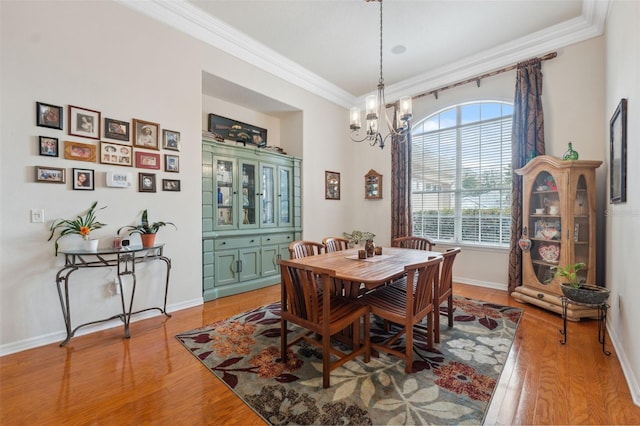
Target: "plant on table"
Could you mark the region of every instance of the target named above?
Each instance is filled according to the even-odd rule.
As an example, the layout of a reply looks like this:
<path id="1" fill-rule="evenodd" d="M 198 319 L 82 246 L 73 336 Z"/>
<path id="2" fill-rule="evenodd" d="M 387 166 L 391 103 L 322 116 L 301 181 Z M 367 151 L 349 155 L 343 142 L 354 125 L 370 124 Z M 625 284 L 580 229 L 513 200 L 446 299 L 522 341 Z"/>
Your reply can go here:
<path id="1" fill-rule="evenodd" d="M 95 201 L 83 217 L 79 215 L 73 220 L 61 219 L 57 219 L 53 221 L 50 227 L 50 235 L 47 241 L 51 240 L 57 231 L 61 232 L 55 240 L 55 253 L 57 257 L 59 246 L 58 240 L 66 235 L 75 234 L 82 236 L 83 239 L 88 240 L 90 236 L 91 231 L 101 228 L 107 224 L 105 224 L 97 221 L 96 214 L 96 208 L 99 201 Z M 107 207 L 105 206 L 98 209 L 101 210 Z"/>
<path id="2" fill-rule="evenodd" d="M 142 214 L 140 225 L 128 226 L 124 226 L 118 229 L 118 235 L 124 229 L 129 231 L 129 235 L 137 233 L 141 235 L 141 239 L 143 239 L 143 247 L 152 246 L 155 239 L 155 235 L 162 227 L 170 225 L 177 229 L 176 225 L 171 222 L 160 221 L 154 222 L 149 222 L 147 209 L 145 209 Z"/>
<path id="3" fill-rule="evenodd" d="M 354 230 L 352 233 L 347 233 L 345 232 L 342 234 L 354 244 L 359 244 L 366 241 L 367 240 L 372 240 L 375 236 L 375 234 L 371 233 L 372 232 Z"/>

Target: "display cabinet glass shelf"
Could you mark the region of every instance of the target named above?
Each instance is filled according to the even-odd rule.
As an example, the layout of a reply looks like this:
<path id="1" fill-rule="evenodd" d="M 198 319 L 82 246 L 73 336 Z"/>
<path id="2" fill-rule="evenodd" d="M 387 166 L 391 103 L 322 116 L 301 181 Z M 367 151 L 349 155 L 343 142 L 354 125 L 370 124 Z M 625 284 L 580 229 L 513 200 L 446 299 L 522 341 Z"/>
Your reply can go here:
<path id="1" fill-rule="evenodd" d="M 562 314 L 562 302 L 561 279 L 554 277 L 554 266 L 583 262 L 586 266 L 580 273 L 580 279 L 589 284 L 595 284 L 596 271 L 595 192 L 595 169 L 601 165 L 601 161 L 563 160 L 550 156 L 545 155 L 536 157 L 523 167 L 514 171 L 523 177 L 523 234 L 527 234 L 531 242 L 528 249 L 522 252 L 522 277 L 523 285 L 516 288 L 511 295 L 517 300 L 537 305 L 555 312 Z M 583 317 L 597 317 L 597 312 L 592 309 L 572 305 L 567 312 L 567 319 L 577 320 Z"/>

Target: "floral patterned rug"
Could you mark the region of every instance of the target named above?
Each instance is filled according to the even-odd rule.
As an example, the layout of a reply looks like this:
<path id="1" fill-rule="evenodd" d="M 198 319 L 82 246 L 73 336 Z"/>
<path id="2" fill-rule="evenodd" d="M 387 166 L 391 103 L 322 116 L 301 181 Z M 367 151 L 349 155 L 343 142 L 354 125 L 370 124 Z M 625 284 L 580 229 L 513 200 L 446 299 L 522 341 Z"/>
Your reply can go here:
<path id="1" fill-rule="evenodd" d="M 448 329 L 446 317 L 441 317 L 441 342 L 428 351 L 422 333 L 415 333 L 413 374 L 405 374 L 403 360 L 383 353 L 365 364 L 360 356 L 331 372 L 331 388 L 322 389 L 321 355 L 315 347 L 302 343 L 291 348 L 288 365 L 279 362 L 280 326 L 280 302 L 274 303 L 214 324 L 177 335 L 177 339 L 215 375 L 268 423 L 273 425 L 296 424 L 360 424 L 392 425 L 413 424 L 478 424 L 482 422 L 513 341 L 523 309 L 505 306 L 454 296 L 454 327 Z M 381 321 L 372 317 L 372 339 L 382 339 L 385 334 Z"/>

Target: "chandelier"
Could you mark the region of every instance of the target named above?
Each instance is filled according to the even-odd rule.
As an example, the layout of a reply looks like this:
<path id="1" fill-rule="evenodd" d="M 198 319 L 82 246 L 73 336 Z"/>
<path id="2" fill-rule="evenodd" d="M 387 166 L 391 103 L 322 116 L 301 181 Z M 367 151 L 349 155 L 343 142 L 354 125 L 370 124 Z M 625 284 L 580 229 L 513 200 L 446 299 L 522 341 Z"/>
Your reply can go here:
<path id="1" fill-rule="evenodd" d="M 395 116 L 392 122 L 387 115 L 387 105 L 385 99 L 383 69 L 383 17 L 382 4 L 383 0 L 366 0 L 367 2 L 376 1 L 380 2 L 380 75 L 377 87 L 377 94 L 367 96 L 365 101 L 366 107 L 366 133 L 362 136 L 360 132 L 361 126 L 361 117 L 360 108 L 354 106 L 350 110 L 350 119 L 351 139 L 355 142 L 369 142 L 372 147 L 378 144 L 381 149 L 384 148 L 386 140 L 391 136 L 400 142 L 404 142 L 410 129 L 410 121 L 412 117 L 412 101 L 410 96 L 401 97 L 399 101 L 395 106 Z M 384 138 L 380 132 L 380 128 L 385 124 L 378 121 L 384 119 L 389 133 Z"/>

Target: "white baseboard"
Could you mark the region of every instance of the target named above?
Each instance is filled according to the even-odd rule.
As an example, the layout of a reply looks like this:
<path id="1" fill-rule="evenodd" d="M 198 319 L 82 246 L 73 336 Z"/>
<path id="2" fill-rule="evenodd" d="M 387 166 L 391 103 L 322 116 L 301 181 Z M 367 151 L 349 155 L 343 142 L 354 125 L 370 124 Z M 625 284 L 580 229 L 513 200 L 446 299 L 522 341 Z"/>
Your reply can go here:
<path id="1" fill-rule="evenodd" d="M 640 407 L 640 387 L 637 379 L 634 375 L 632 368 L 617 335 L 607 323 L 607 330 L 611 343 L 614 347 L 624 375 L 630 391 L 633 401 L 636 406 Z"/>
<path id="2" fill-rule="evenodd" d="M 479 281 L 473 280 L 466 278 L 461 278 L 453 277 L 453 282 L 456 283 L 466 284 L 481 287 L 490 288 L 492 289 L 508 291 L 508 287 L 507 284 L 501 283 L 491 283 L 484 281 Z"/>
<path id="3" fill-rule="evenodd" d="M 66 331 L 63 330 L 56 332 L 2 345 L 0 347 L 0 356 L 7 355 L 38 347 L 54 343 L 61 343 L 66 337 Z M 99 331 L 117 327 L 123 327 L 122 321 L 118 319 L 113 320 L 80 328 L 74 336 L 80 336 Z M 204 302 L 203 297 L 194 299 L 167 306 L 167 312 L 171 313 L 180 310 L 202 305 Z M 156 316 L 164 315 L 157 310 L 150 310 L 131 316 L 131 323 Z"/>

